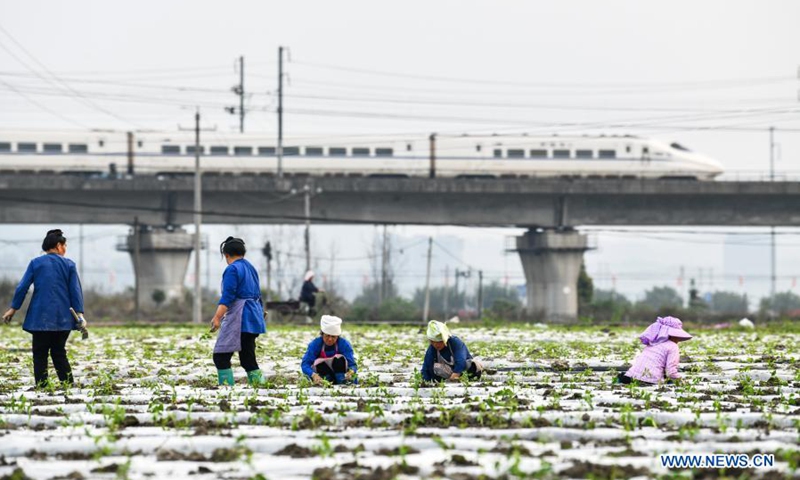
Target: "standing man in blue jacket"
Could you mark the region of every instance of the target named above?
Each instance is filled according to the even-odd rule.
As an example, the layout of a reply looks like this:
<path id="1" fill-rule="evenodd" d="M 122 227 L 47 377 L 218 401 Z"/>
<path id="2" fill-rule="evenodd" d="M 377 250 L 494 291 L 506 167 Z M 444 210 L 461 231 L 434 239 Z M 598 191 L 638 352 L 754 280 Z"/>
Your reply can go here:
<path id="1" fill-rule="evenodd" d="M 66 253 L 66 239 L 61 229 L 48 231 L 42 245 L 45 254 L 32 260 L 29 264 L 16 290 L 10 307 L 3 316 L 4 322 L 9 323 L 16 311 L 20 309 L 31 285 L 34 284 L 34 292 L 23 325 L 24 330 L 32 334 L 32 347 L 34 378 L 37 387 L 46 386 L 48 379 L 48 356 L 52 358 L 53 364 L 60 381 L 71 385 L 74 381 L 65 346 L 71 331 L 79 329 L 71 312 L 71 308 L 82 318 L 84 309 L 82 289 L 75 263 L 71 260 L 64 257 Z"/>

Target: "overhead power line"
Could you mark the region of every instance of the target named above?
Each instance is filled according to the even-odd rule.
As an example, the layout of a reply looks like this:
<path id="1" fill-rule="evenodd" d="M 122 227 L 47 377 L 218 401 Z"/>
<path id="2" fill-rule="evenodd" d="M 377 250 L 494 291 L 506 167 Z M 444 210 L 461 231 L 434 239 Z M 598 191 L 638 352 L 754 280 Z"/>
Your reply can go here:
<path id="1" fill-rule="evenodd" d="M 60 84 L 82 103 L 87 106 L 110 116 L 120 121 L 134 125 L 134 123 L 122 117 L 117 114 L 98 105 L 84 96 L 54 74 L 19 42 L 0 24 L 0 30 L 23 52 L 35 63 L 45 71 L 56 82 Z M 20 58 L 12 51 L 0 42 L 0 46 L 25 67 L 31 71 L 36 72 L 25 61 Z M 39 74 L 38 76 L 45 81 L 54 85 L 52 81 L 44 76 Z"/>

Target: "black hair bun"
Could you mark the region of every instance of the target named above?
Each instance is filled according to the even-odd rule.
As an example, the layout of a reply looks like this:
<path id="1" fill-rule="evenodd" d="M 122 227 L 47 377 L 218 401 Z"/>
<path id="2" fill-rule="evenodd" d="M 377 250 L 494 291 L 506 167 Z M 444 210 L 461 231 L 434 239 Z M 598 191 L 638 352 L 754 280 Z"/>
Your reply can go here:
<path id="1" fill-rule="evenodd" d="M 226 253 L 230 255 L 242 255 L 246 252 L 245 243 L 243 239 L 230 236 L 220 244 L 220 253 L 224 255 Z"/>

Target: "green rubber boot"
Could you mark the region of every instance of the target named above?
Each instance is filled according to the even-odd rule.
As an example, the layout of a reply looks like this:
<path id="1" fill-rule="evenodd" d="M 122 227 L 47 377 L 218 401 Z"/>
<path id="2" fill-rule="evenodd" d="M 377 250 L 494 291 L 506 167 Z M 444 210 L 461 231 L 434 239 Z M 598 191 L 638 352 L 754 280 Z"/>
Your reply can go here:
<path id="1" fill-rule="evenodd" d="M 247 372 L 248 384 L 252 386 L 260 386 L 266 383 L 264 378 L 260 369 Z"/>
<path id="2" fill-rule="evenodd" d="M 232 386 L 235 384 L 234 375 L 232 369 L 225 369 L 223 370 L 218 370 L 218 384 L 221 386 L 225 385 Z"/>

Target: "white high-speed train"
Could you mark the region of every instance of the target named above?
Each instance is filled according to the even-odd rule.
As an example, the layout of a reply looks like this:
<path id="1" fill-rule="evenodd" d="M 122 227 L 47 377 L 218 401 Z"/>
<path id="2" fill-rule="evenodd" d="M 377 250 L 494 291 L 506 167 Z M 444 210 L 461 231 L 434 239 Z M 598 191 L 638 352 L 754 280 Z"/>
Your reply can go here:
<path id="1" fill-rule="evenodd" d="M 558 177 L 711 179 L 724 172 L 719 162 L 675 143 L 669 144 L 653 139 L 630 136 L 525 136 L 465 136 L 387 137 L 371 136 L 286 138 L 283 142 L 282 170 L 287 175 L 334 176 L 377 176 L 428 177 L 432 172 L 439 177 Z M 193 133 L 135 133 L 103 131 L 77 133 L 0 131 L 0 172 L 42 172 L 92 175 L 125 174 L 131 165 L 135 174 L 172 175 L 188 174 L 194 171 L 195 146 Z M 219 174 L 274 174 L 278 167 L 276 138 L 252 134 L 222 134 L 204 132 L 201 143 L 202 171 Z"/>

